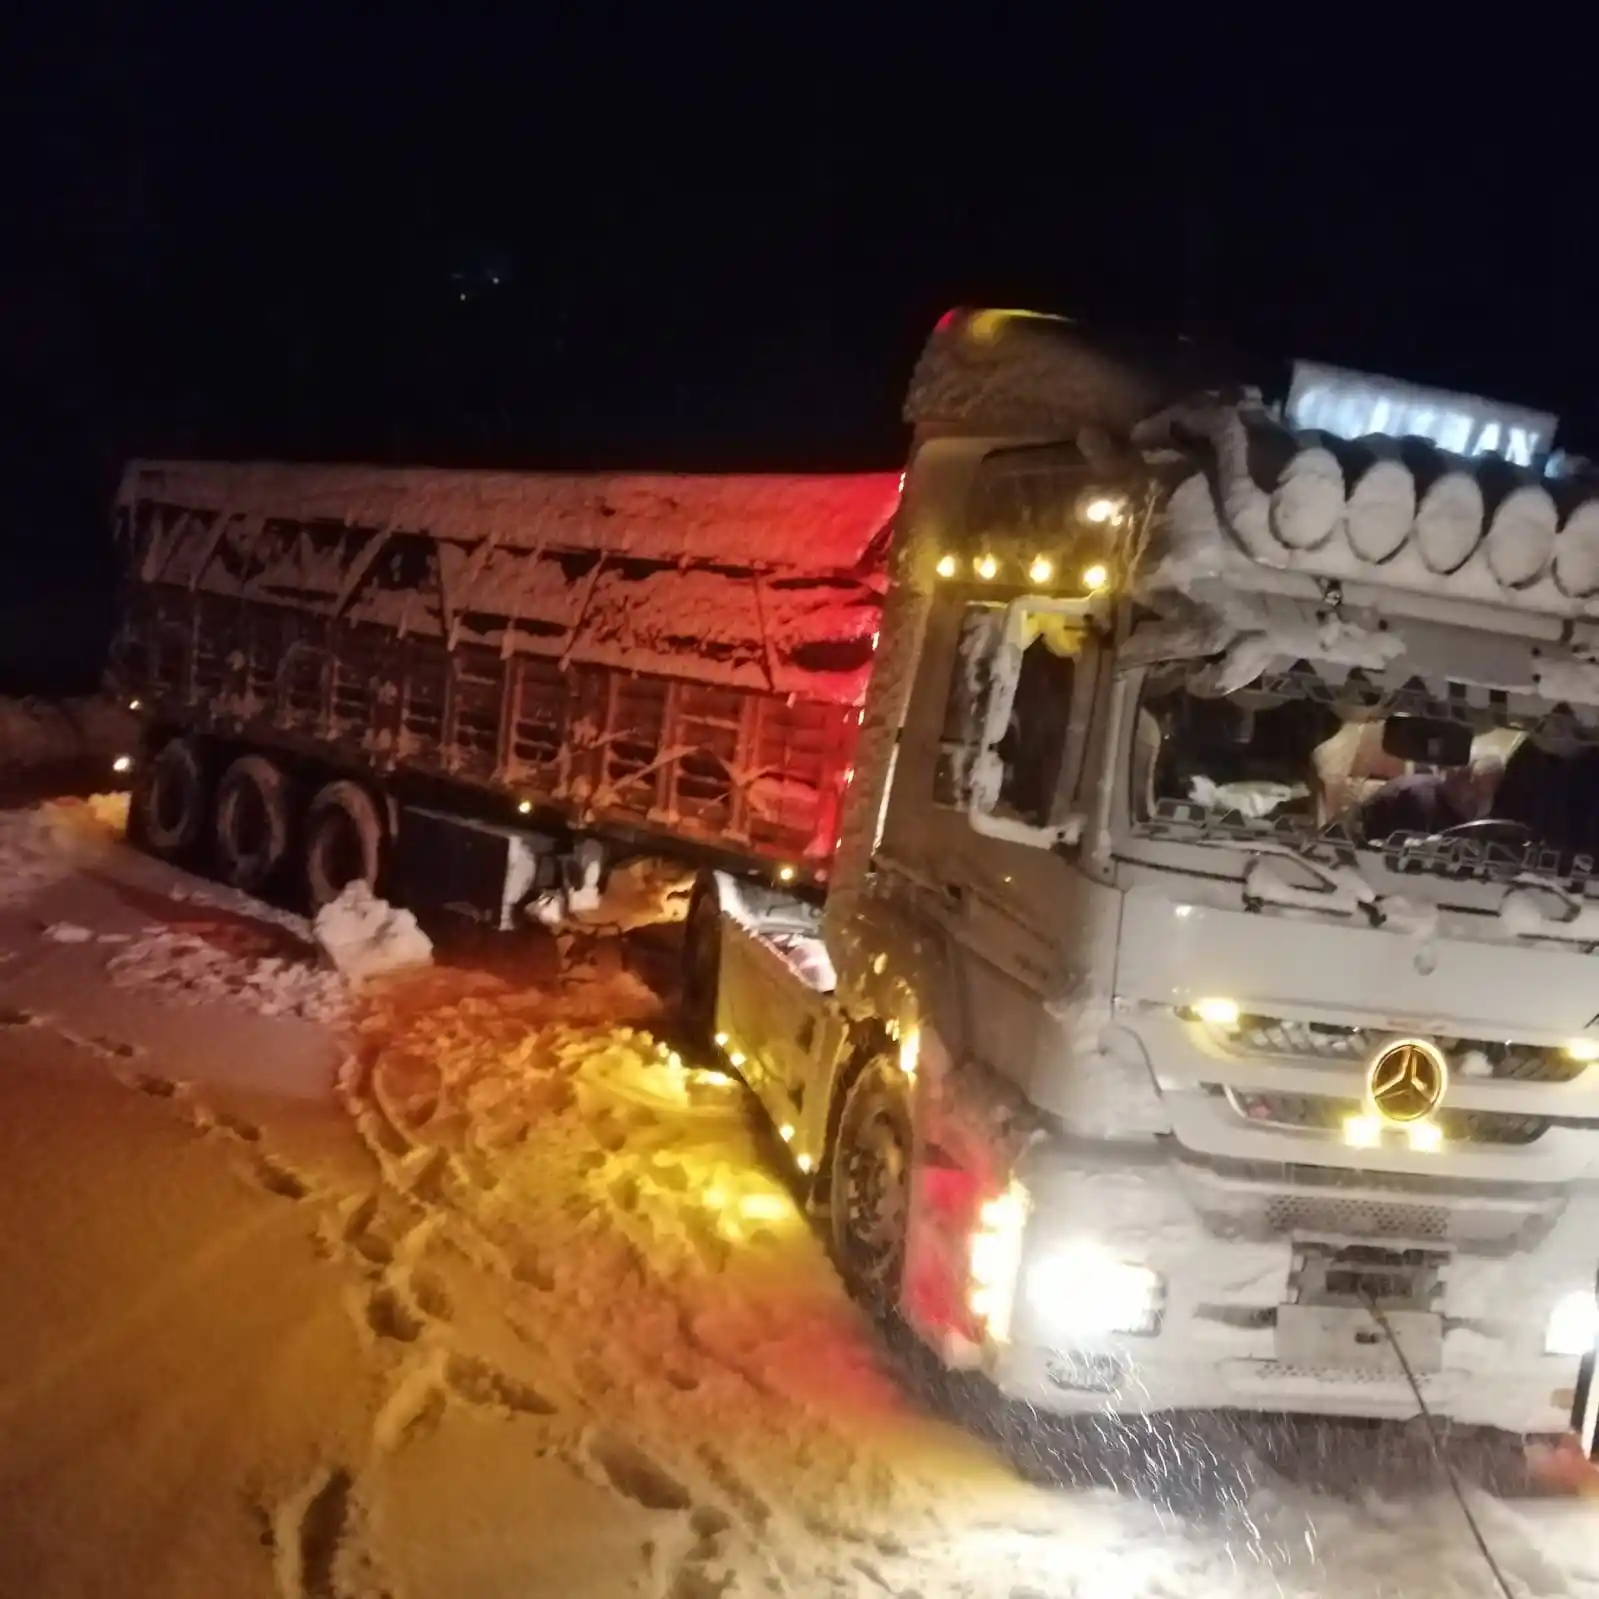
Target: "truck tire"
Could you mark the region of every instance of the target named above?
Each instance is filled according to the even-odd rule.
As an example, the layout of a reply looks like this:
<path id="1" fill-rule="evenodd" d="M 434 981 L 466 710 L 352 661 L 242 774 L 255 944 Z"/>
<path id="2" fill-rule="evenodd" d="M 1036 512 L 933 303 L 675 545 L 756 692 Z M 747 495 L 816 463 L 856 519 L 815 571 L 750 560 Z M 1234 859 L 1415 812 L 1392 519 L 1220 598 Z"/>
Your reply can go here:
<path id="1" fill-rule="evenodd" d="M 830 1163 L 829 1220 L 833 1252 L 837 1266 L 851 1292 L 884 1318 L 897 1309 L 905 1258 L 911 1194 L 911 1166 L 914 1144 L 910 1114 L 900 1076 L 885 1060 L 870 1060 L 846 1089 Z"/>
<path id="2" fill-rule="evenodd" d="M 289 851 L 290 799 L 288 782 L 280 768 L 264 755 L 246 755 L 235 760 L 224 774 L 217 791 L 213 830 L 218 864 L 225 880 L 239 889 L 252 893 L 261 891 L 281 869 Z"/>
<path id="3" fill-rule="evenodd" d="M 136 842 L 161 859 L 174 859 L 186 855 L 202 841 L 207 820 L 209 784 L 200 751 L 191 739 L 179 738 L 167 742 L 147 761 L 139 764 L 131 804 L 130 833 Z"/>
<path id="4" fill-rule="evenodd" d="M 361 880 L 375 893 L 384 861 L 386 830 L 376 801 L 364 787 L 354 781 L 338 780 L 323 787 L 313 799 L 307 817 L 304 842 L 305 889 L 313 912 L 334 901 L 351 881 Z"/>
<path id="5" fill-rule="evenodd" d="M 713 1047 L 718 1005 L 721 951 L 720 909 L 714 885 L 709 876 L 702 876 L 695 884 L 683 931 L 680 1015 L 687 1036 L 693 1043 L 706 1048 Z"/>

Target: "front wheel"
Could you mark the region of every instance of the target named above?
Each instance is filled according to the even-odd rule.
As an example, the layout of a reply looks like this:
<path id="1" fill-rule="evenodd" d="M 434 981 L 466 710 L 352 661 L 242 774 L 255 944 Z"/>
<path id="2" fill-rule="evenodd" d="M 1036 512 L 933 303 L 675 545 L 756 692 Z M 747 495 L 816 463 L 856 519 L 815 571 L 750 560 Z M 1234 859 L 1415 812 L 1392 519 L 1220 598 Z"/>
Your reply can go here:
<path id="1" fill-rule="evenodd" d="M 889 1314 L 897 1307 L 904 1268 L 910 1209 L 913 1138 L 909 1109 L 901 1082 L 885 1061 L 871 1061 L 847 1088 L 832 1160 L 829 1198 L 832 1245 L 837 1265 L 851 1291 L 880 1314 Z"/>

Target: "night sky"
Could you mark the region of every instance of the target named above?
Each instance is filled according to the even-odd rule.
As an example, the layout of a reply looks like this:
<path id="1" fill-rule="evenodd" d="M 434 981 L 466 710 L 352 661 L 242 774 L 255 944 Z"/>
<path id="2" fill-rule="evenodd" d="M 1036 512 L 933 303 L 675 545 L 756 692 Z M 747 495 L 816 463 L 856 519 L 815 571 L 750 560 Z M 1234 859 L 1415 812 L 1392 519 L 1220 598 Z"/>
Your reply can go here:
<path id="1" fill-rule="evenodd" d="M 107 585 L 105 508 L 125 456 L 171 453 L 513 465 L 717 468 L 891 466 L 903 455 L 899 397 L 922 337 L 950 303 L 1021 304 L 1158 333 L 1193 332 L 1254 353 L 1263 383 L 1300 354 L 1548 407 L 1563 414 L 1567 447 L 1599 447 L 1599 348 L 1589 40 L 1535 37 L 1525 28 L 1409 35 L 1321 10 L 1173 27 L 1145 8 L 1102 26 L 1085 7 L 793 9 L 792 28 L 753 7 L 741 32 L 702 11 L 525 5 L 489 11 L 191 0 L 33 9 L 5 54 L 11 229 L 0 263 L 6 493 L 0 513 L 0 688 L 89 672 Z"/>

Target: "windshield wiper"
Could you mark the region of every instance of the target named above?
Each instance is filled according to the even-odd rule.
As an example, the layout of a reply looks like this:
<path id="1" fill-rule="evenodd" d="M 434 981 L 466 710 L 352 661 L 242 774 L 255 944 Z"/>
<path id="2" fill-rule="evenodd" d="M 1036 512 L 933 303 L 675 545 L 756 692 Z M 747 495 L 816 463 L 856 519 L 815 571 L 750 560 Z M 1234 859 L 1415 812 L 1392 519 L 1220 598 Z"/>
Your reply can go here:
<path id="1" fill-rule="evenodd" d="M 1384 926 L 1388 919 L 1383 898 L 1353 866 L 1320 860 L 1306 852 L 1275 844 L 1264 844 L 1257 849 L 1242 879 L 1243 900 L 1246 910 L 1258 911 L 1268 904 L 1303 909 L 1347 917 L 1362 915 L 1374 927 Z M 1286 859 L 1318 880 L 1316 887 L 1294 883 L 1276 862 Z"/>

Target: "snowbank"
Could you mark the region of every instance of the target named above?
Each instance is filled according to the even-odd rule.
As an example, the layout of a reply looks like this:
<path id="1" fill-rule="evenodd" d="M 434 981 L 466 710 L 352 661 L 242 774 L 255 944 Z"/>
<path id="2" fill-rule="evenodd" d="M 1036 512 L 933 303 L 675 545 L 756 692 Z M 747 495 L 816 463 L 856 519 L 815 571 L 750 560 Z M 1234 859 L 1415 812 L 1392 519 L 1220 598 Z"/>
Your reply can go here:
<path id="1" fill-rule="evenodd" d="M 1257 564 L 1331 580 L 1349 580 L 1563 616 L 1599 615 L 1599 567 L 1594 558 L 1599 484 L 1589 479 L 1563 485 L 1558 502 L 1548 484 L 1493 457 L 1463 460 L 1418 439 L 1337 441 L 1289 432 L 1256 403 L 1229 405 L 1213 401 L 1175 409 L 1144 424 L 1137 437 L 1149 449 L 1180 448 L 1191 463 L 1197 454 L 1209 460 L 1175 486 L 1153 542 L 1151 567 L 1168 578 L 1183 570 L 1221 577 Z"/>
<path id="2" fill-rule="evenodd" d="M 153 927 L 127 944 L 109 961 L 107 970 L 113 986 L 142 990 L 169 1002 L 186 1005 L 239 1005 L 259 1015 L 335 1024 L 346 1017 L 349 999 L 346 981 L 339 973 L 321 969 L 309 960 L 282 956 L 254 956 L 237 954 L 204 933 L 181 928 Z"/>
<path id="3" fill-rule="evenodd" d="M 354 983 L 431 964 L 432 943 L 420 929 L 413 914 L 375 897 L 363 881 L 350 882 L 339 897 L 316 914 L 314 925 L 315 937 L 338 972 Z"/>

